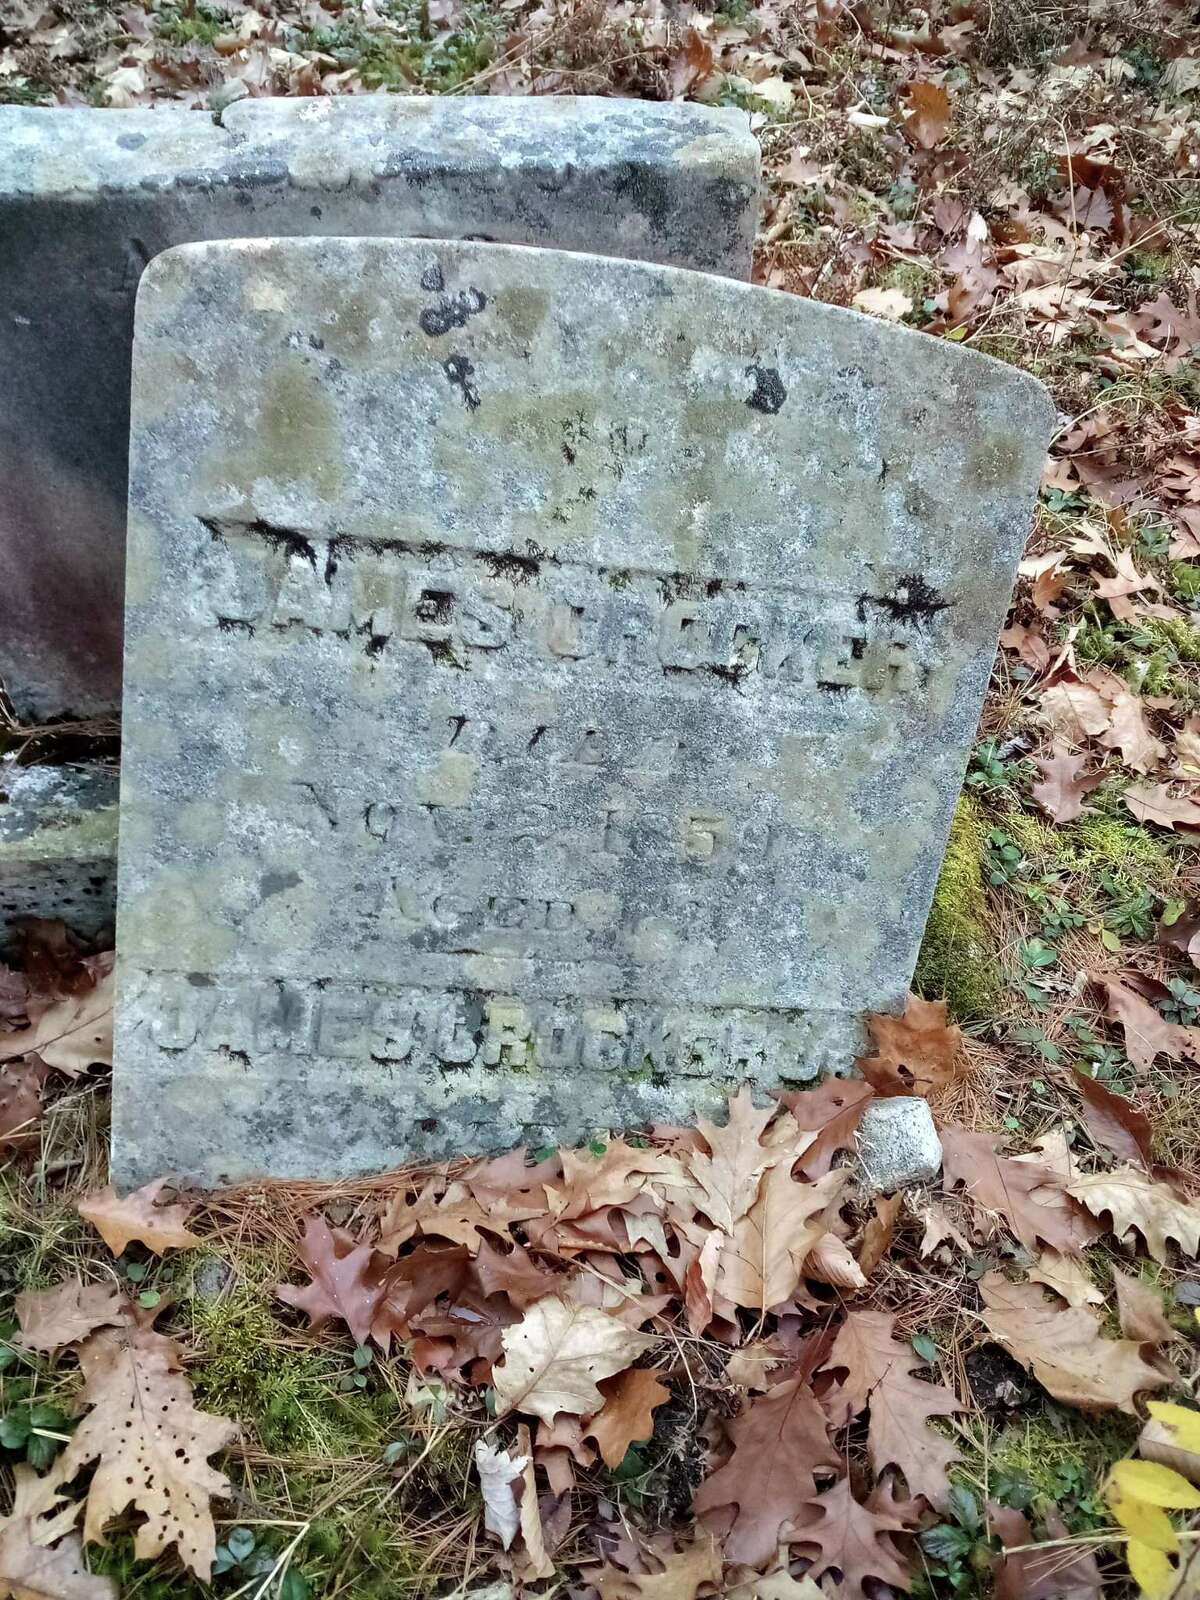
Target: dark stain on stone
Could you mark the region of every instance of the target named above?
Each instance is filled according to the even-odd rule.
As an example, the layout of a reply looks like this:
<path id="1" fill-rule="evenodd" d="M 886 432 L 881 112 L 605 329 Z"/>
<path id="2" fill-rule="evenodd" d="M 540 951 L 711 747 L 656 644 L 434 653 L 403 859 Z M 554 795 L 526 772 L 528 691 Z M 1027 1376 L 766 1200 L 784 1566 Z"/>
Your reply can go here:
<path id="1" fill-rule="evenodd" d="M 247 521 L 200 517 L 200 521 L 215 541 L 222 543 L 229 533 L 258 535 L 273 548 L 283 550 L 289 555 L 306 560 L 316 569 L 316 548 L 309 538 L 295 530 L 270 523 L 263 519 L 256 519 Z"/>
<path id="2" fill-rule="evenodd" d="M 540 573 L 540 560 L 533 554 L 523 556 L 510 551 L 495 553 L 480 553 L 478 558 L 489 570 L 493 578 L 499 579 L 503 578 L 517 585 L 527 584 Z"/>
<path id="3" fill-rule="evenodd" d="M 456 353 L 443 362 L 443 370 L 452 386 L 460 389 L 467 409 L 471 411 L 477 410 L 481 402 L 478 389 L 471 380 L 475 372 L 475 368 L 468 358 Z"/>
<path id="4" fill-rule="evenodd" d="M 440 337 L 452 329 L 464 327 L 469 319 L 483 311 L 487 304 L 487 298 L 479 289 L 471 287 L 456 294 L 443 296 L 435 306 L 427 307 L 419 314 L 419 324 L 423 332 L 432 337 Z"/>
<path id="5" fill-rule="evenodd" d="M 442 292 L 444 288 L 444 279 L 440 264 L 434 261 L 421 275 L 420 280 L 421 287 L 430 292 Z"/>
<path id="6" fill-rule="evenodd" d="M 302 880 L 295 871 L 286 872 L 270 872 L 263 875 L 260 885 L 263 901 L 292 888 L 299 886 Z"/>
<path id="7" fill-rule="evenodd" d="M 255 629 L 253 624 L 245 619 L 241 619 L 218 615 L 216 620 L 219 631 L 226 633 L 242 632 L 250 637 L 254 637 Z"/>
<path id="8" fill-rule="evenodd" d="M 919 629 L 939 613 L 950 608 L 952 602 L 943 598 L 920 574 L 907 574 L 900 578 L 890 593 L 880 596 L 865 593 L 859 596 L 856 606 L 857 619 L 864 622 L 867 607 L 872 606 L 885 612 L 893 621 Z"/>
<path id="9" fill-rule="evenodd" d="M 746 368 L 746 374 L 755 380 L 755 389 L 745 402 L 748 406 L 765 414 L 775 414 L 779 412 L 787 398 L 787 390 L 777 369 L 754 364 Z"/>

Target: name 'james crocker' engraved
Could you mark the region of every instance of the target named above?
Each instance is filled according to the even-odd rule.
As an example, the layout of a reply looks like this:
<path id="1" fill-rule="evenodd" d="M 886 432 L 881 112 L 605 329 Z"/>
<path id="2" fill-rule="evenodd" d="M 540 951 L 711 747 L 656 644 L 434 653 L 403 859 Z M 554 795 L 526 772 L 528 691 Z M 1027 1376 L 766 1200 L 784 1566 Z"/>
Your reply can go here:
<path id="1" fill-rule="evenodd" d="M 741 685 L 756 682 L 791 690 L 852 689 L 884 697 L 924 689 L 931 678 L 928 627 L 937 612 L 901 624 L 890 619 L 906 615 L 903 604 L 889 596 L 836 597 L 670 574 L 633 573 L 553 562 L 547 558 L 405 545 L 345 538 L 322 539 L 261 524 L 201 517 L 213 538 L 204 563 L 203 587 L 213 623 L 229 632 L 292 631 L 360 640 L 369 657 L 425 653 L 442 665 L 466 667 L 472 655 L 537 657 L 549 667 L 656 667 L 666 674 L 710 674 Z M 910 580 L 896 575 L 897 593 Z"/>
<path id="2" fill-rule="evenodd" d="M 435 1061 L 447 1072 L 500 1067 L 624 1074 L 670 1074 L 807 1078 L 841 1061 L 830 1041 L 828 1014 L 734 1009 L 669 1009 L 624 999 L 607 1002 L 523 1000 L 468 991 L 437 992 L 340 983 L 154 972 L 140 975 L 149 1039 L 165 1054 L 197 1048 L 248 1061 L 265 1055 L 399 1064 L 417 1058 Z"/>

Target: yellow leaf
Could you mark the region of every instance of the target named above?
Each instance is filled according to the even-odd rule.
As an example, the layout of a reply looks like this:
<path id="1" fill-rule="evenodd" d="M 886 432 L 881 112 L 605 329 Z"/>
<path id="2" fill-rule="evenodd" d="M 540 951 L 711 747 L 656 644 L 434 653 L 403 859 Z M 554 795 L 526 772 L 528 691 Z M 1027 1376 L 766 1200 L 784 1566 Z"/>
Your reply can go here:
<path id="1" fill-rule="evenodd" d="M 1132 1538 L 1126 1548 L 1126 1557 L 1132 1577 L 1139 1587 L 1145 1600 L 1165 1600 L 1175 1582 L 1176 1570 L 1165 1554 Z"/>
<path id="2" fill-rule="evenodd" d="M 1170 1429 L 1173 1435 L 1173 1442 L 1183 1449 L 1200 1455 L 1200 1412 L 1169 1402 L 1149 1401 L 1148 1406 L 1149 1413 L 1154 1419 Z"/>
<path id="3" fill-rule="evenodd" d="M 1177 1535 L 1165 1511 L 1110 1486 L 1107 1497 L 1115 1519 L 1133 1540 L 1164 1554 L 1176 1554 L 1179 1548 Z"/>
<path id="4" fill-rule="evenodd" d="M 1111 1477 L 1125 1495 L 1144 1501 L 1153 1506 L 1177 1509 L 1200 1509 L 1200 1492 L 1180 1475 L 1171 1469 L 1154 1462 L 1130 1459 L 1117 1463 L 1112 1470 Z"/>

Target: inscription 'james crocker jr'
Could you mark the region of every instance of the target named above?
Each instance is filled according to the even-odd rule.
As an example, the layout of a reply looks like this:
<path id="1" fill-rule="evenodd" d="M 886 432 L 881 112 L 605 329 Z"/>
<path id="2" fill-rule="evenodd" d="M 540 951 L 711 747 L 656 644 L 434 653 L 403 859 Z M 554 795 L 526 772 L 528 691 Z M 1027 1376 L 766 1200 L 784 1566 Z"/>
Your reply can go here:
<path id="1" fill-rule="evenodd" d="M 902 1002 L 1022 537 L 1049 416 L 1039 387 L 985 359 L 823 306 L 670 269 L 482 245 L 295 240 L 187 246 L 150 264 L 139 304 L 134 383 L 115 1162 L 126 1182 L 169 1170 L 206 1182 L 258 1171 L 319 1174 L 689 1114 L 745 1078 L 767 1086 L 847 1067 L 860 1043 L 861 1012 Z"/>

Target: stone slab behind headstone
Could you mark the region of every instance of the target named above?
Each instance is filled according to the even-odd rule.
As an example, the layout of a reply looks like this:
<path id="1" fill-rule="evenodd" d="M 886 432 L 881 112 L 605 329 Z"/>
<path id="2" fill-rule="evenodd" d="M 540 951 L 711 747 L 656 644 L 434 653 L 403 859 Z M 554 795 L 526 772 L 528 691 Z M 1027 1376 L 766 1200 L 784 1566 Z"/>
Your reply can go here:
<path id="1" fill-rule="evenodd" d="M 123 1183 L 167 1171 L 208 1182 L 255 1172 L 328 1174 L 688 1115 L 744 1078 L 766 1086 L 848 1067 L 861 1043 L 859 1014 L 902 1005 L 1023 538 L 1052 417 L 1044 389 L 1017 371 L 947 343 L 812 301 L 675 269 L 490 245 L 294 239 L 187 246 L 156 258 L 139 291 L 132 426 L 114 1162 Z"/>
<path id="2" fill-rule="evenodd" d="M 59 919 L 89 943 L 110 945 L 115 915 L 118 783 L 115 769 L 90 766 L 8 768 L 0 766 L 0 958 L 13 951 L 22 923 L 29 918 Z"/>
<path id="3" fill-rule="evenodd" d="M 381 95 L 317 100 L 253 100 L 227 109 L 221 127 L 200 111 L 0 108 L 0 595 L 4 596 L 0 675 L 20 714 L 36 718 L 109 713 L 119 705 L 130 346 L 136 285 L 147 260 L 169 246 L 196 239 L 301 234 L 471 236 L 657 261 L 748 277 L 757 211 L 758 148 L 743 112 L 598 99 L 412 98 Z"/>

